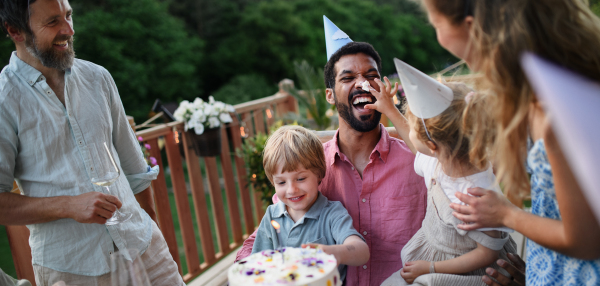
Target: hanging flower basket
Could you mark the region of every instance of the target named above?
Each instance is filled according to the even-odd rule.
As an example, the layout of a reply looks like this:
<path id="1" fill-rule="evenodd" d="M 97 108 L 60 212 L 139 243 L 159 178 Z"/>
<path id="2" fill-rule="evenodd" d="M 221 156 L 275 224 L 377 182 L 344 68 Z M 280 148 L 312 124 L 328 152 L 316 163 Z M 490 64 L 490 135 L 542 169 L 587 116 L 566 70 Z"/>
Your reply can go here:
<path id="1" fill-rule="evenodd" d="M 221 154 L 221 131 L 219 127 L 215 128 L 205 129 L 203 133 L 199 135 L 192 130 L 187 131 L 186 133 L 188 140 L 188 145 L 190 149 L 194 150 L 197 156 L 206 157 L 217 156 Z"/>
<path id="2" fill-rule="evenodd" d="M 221 150 L 221 136 L 220 125 L 232 122 L 231 112 L 235 112 L 235 109 L 230 105 L 216 100 L 210 95 L 208 103 L 197 97 L 192 103 L 186 100 L 182 101 L 177 109 L 174 113 L 174 117 L 179 121 L 183 121 L 185 124 L 186 137 L 189 138 L 188 144 L 189 148 L 194 150 L 198 156 L 216 156 L 220 154 Z"/>

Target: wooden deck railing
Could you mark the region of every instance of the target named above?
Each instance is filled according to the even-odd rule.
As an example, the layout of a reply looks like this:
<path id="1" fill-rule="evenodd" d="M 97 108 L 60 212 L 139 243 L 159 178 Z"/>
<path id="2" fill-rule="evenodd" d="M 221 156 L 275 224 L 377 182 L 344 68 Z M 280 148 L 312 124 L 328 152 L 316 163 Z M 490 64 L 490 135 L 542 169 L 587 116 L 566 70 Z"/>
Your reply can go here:
<path id="1" fill-rule="evenodd" d="M 281 116 L 288 112 L 298 112 L 297 101 L 290 95 L 281 91 L 272 96 L 234 106 L 242 122 L 234 115 L 233 122 L 221 127 L 221 138 L 222 150 L 220 156 L 199 158 L 188 144 L 187 136 L 182 122 L 173 122 L 137 132 L 150 147 L 151 156 L 156 158 L 161 170 L 157 180 L 153 181 L 152 186 L 159 225 L 173 257 L 179 266 L 179 271 L 187 283 L 242 244 L 245 238 L 255 230 L 255 216 L 259 222 L 264 213 L 263 204 L 259 198 L 259 194 L 251 195 L 246 178 L 246 171 L 243 159 L 236 154 L 235 150 L 242 146 L 242 136 L 250 136 L 259 132 L 266 133 L 274 122 L 276 114 Z M 183 255 L 187 265 L 187 271 L 183 273 L 176 237 L 165 174 L 165 165 L 162 161 L 162 151 L 166 153 L 179 225 L 184 248 Z M 191 188 L 193 211 L 190 206 L 184 170 L 184 164 L 187 168 L 188 182 Z M 195 230 L 192 215 L 196 219 L 201 250 L 197 247 Z M 223 182 L 228 216 L 226 216 L 220 180 Z M 159 142 L 160 137 L 164 138 L 164 151 L 159 150 Z M 183 142 L 184 158 L 180 155 L 178 142 Z M 207 180 L 209 202 L 205 195 L 204 180 Z M 213 240 L 212 227 L 216 232 L 216 240 Z M 212 210 L 212 221 L 209 213 L 209 203 Z M 201 159 L 206 173 L 202 174 Z M 200 250 L 205 260 L 200 262 Z M 228 224 L 231 229 L 231 237 L 228 233 Z M 229 224 L 225 221 L 229 216 Z"/>
<path id="2" fill-rule="evenodd" d="M 288 79 L 280 82 L 280 91 L 274 95 L 234 106 L 237 114 L 232 114 L 233 122 L 221 127 L 221 138 L 222 150 L 220 156 L 202 158 L 205 174 L 202 173 L 201 160 L 188 146 L 187 135 L 182 122 L 174 122 L 153 127 L 135 133 L 151 146 L 150 153 L 156 159 L 161 171 L 157 179 L 152 182 L 152 190 L 157 216 L 158 224 L 164 236 L 172 256 L 176 262 L 186 283 L 191 280 L 216 263 L 221 258 L 235 250 L 254 230 L 264 213 L 263 204 L 259 198 L 259 193 L 252 196 L 246 178 L 246 171 L 243 159 L 234 151 L 242 146 L 242 138 L 259 133 L 267 133 L 276 116 L 280 117 L 289 112 L 298 113 L 298 105 L 295 98 L 283 91 L 283 85 L 291 83 Z M 31 260 L 31 250 L 28 243 L 29 230 L 24 226 L 7 226 L 12 255 L 19 279 L 28 279 L 35 285 Z M 173 215 L 173 211 L 177 215 L 183 246 L 183 256 L 187 265 L 185 273 L 182 266 Z M 171 210 L 169 194 L 165 172 L 167 164 L 169 169 L 172 188 L 176 208 Z M 183 143 L 184 156 L 180 155 L 179 142 Z M 190 187 L 192 207 L 188 198 L 188 183 Z M 207 180 L 208 196 L 205 192 L 204 180 Z M 197 246 L 196 235 L 200 238 L 200 251 Z M 159 145 L 159 141 L 165 142 L 162 151 Z M 197 224 L 198 234 L 196 234 L 193 217 Z M 163 155 L 166 155 L 167 162 L 162 162 Z M 213 228 L 217 238 L 213 239 Z M 231 230 L 231 237 L 228 232 L 228 225 Z M 212 209 L 212 219 L 208 212 Z M 187 179 L 184 173 L 187 167 Z M 223 201 L 222 191 L 226 195 Z M 222 180 L 224 188 L 220 187 Z M 200 255 L 204 258 L 201 262 Z"/>

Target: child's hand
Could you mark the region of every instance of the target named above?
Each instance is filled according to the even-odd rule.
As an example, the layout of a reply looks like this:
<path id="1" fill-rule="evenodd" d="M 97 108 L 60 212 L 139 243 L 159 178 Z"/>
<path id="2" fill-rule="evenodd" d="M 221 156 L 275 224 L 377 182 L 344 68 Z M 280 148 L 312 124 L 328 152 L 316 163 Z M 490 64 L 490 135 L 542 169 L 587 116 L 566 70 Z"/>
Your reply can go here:
<path id="1" fill-rule="evenodd" d="M 406 262 L 404 266 L 401 270 L 401 275 L 408 284 L 412 284 L 417 277 L 429 273 L 429 269 L 431 262 L 427 261 L 420 260 L 416 261 Z"/>
<path id="2" fill-rule="evenodd" d="M 378 100 L 373 104 L 368 104 L 363 107 L 366 109 L 374 109 L 384 114 L 390 114 L 390 112 L 396 112 L 397 110 L 394 105 L 393 98 L 396 94 L 398 90 L 398 82 L 392 85 L 388 78 L 384 76 L 385 84 L 380 80 L 376 78 L 375 81 L 380 87 L 380 93 L 375 89 L 371 87 L 370 90 L 371 94 Z"/>
<path id="3" fill-rule="evenodd" d="M 338 266 L 340 263 L 340 259 L 338 251 L 336 251 L 336 246 L 334 245 L 327 245 L 311 243 L 307 243 L 309 244 L 302 244 L 301 247 L 304 248 L 308 247 L 311 248 L 318 248 L 320 249 L 327 254 L 333 255 L 336 259 Z"/>

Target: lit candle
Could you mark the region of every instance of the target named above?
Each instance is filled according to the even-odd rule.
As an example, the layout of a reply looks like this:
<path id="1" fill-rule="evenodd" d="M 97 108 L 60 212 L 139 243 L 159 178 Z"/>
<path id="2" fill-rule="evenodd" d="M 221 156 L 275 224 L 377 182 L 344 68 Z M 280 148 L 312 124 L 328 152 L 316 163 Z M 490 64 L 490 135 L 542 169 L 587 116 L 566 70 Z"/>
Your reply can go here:
<path id="1" fill-rule="evenodd" d="M 273 227 L 276 231 L 277 232 L 278 244 L 278 248 L 283 248 L 283 245 L 280 233 L 280 225 L 276 221 L 272 220 L 271 223 Z"/>

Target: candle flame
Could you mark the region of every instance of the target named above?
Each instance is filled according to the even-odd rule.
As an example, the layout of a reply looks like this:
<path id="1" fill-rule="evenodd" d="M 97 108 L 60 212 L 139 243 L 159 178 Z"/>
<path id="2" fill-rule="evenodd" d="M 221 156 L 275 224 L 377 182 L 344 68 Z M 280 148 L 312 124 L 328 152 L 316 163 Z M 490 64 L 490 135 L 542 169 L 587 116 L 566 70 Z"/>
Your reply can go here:
<path id="1" fill-rule="evenodd" d="M 179 133 L 178 131 L 174 131 L 175 135 L 175 143 L 179 144 L 177 143 L 181 142 L 179 140 Z"/>
<path id="2" fill-rule="evenodd" d="M 271 110 L 269 109 L 267 109 L 266 112 L 266 114 L 269 119 L 272 118 Z"/>
<path id="3" fill-rule="evenodd" d="M 272 220 L 271 223 L 273 227 L 277 230 L 281 229 L 280 228 L 279 222 L 278 224 L 276 221 Z"/>
<path id="4" fill-rule="evenodd" d="M 254 179 L 256 179 L 256 174 L 253 174 L 252 177 Z"/>
<path id="5" fill-rule="evenodd" d="M 245 130 L 244 127 L 240 127 L 240 130 L 241 136 L 245 138 L 246 136 Z"/>

